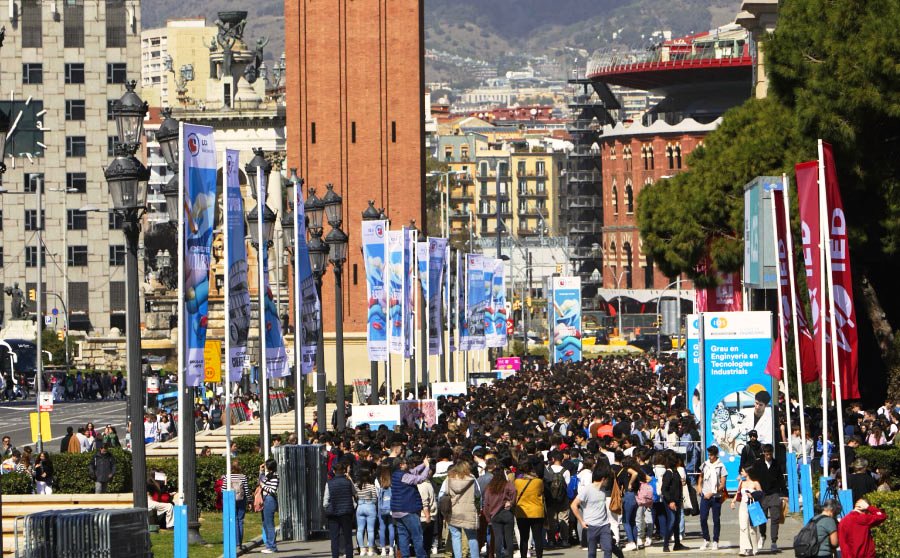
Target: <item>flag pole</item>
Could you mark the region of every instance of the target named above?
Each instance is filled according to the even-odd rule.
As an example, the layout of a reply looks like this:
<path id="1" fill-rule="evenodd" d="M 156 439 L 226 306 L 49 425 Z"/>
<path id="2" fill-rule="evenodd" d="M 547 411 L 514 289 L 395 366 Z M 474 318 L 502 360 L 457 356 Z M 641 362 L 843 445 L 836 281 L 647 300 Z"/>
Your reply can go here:
<path id="1" fill-rule="evenodd" d="M 829 476 L 829 467 L 830 461 L 828 443 L 828 404 L 827 359 L 827 344 L 825 336 L 825 294 L 826 290 L 825 253 L 825 207 L 824 168 L 822 158 L 822 150 L 821 143 L 819 143 L 818 176 L 817 192 L 819 209 L 819 268 L 820 282 L 818 306 L 818 315 L 816 319 L 816 324 L 818 328 L 818 335 L 821 335 L 821 345 L 820 350 L 822 398 L 822 424 L 823 458 L 822 468 L 824 477 Z"/>
<path id="2" fill-rule="evenodd" d="M 294 226 L 293 230 L 294 260 L 293 270 L 294 278 L 294 356 L 295 378 L 295 425 L 297 436 L 297 444 L 306 445 L 305 426 L 305 392 L 303 366 L 303 346 L 305 339 L 305 330 L 302 319 L 303 293 L 300 278 L 300 243 L 306 243 L 305 222 L 300 221 L 300 212 L 303 211 L 305 221 L 305 210 L 300 203 L 302 192 L 302 181 L 296 181 L 294 185 L 293 200 L 293 212 Z M 302 230 L 302 235 L 298 234 Z"/>
<path id="3" fill-rule="evenodd" d="M 185 278 L 185 247 L 184 210 L 185 206 L 184 183 L 185 156 L 181 152 L 178 158 L 179 162 L 178 183 L 178 205 L 179 209 L 177 261 L 178 281 L 177 323 L 178 327 L 177 345 L 177 365 L 178 447 L 179 455 L 185 455 L 186 436 L 184 436 L 186 420 L 193 420 L 193 412 L 187 412 L 185 398 L 186 383 L 185 352 L 185 327 L 186 323 L 184 294 Z M 185 468 L 183 459 L 178 459 L 177 479 L 178 492 L 175 499 L 176 508 L 174 544 L 174 557 L 179 558 L 187 558 L 188 535 L 187 530 L 187 509 L 185 503 Z M 142 420 L 139 431 L 136 427 L 136 417 L 132 417 L 132 436 L 139 435 L 144 436 Z M 179 121 L 179 149 L 184 150 L 184 123 Z"/>
<path id="4" fill-rule="evenodd" d="M 269 407 L 267 379 L 266 331 L 265 300 L 266 296 L 264 262 L 266 258 L 268 248 L 263 230 L 264 218 L 264 208 L 266 203 L 265 178 L 262 166 L 257 166 L 257 233 L 258 245 L 257 249 L 258 293 L 260 328 L 259 333 L 260 351 L 259 382 L 261 394 L 261 400 L 260 405 L 263 437 L 262 441 L 264 460 L 268 460 L 270 452 L 270 438 L 268 418 Z M 325 417 L 319 417 L 320 421 Z"/>
<path id="5" fill-rule="evenodd" d="M 787 331 L 785 324 L 788 318 L 785 313 L 783 298 L 781 294 L 781 286 L 787 281 L 787 277 L 782 276 L 782 271 L 779 266 L 777 275 L 778 279 L 778 289 L 777 304 L 779 317 L 778 322 L 778 339 L 780 344 L 781 356 L 779 364 L 782 369 L 782 379 L 784 386 L 786 406 L 785 407 L 787 432 L 787 454 L 793 453 L 790 442 L 791 426 L 791 409 L 785 335 Z M 779 253 L 778 237 L 777 216 L 775 198 L 778 194 L 778 189 L 771 189 L 771 204 L 770 202 L 773 236 L 776 258 Z"/>
<path id="6" fill-rule="evenodd" d="M 230 490 L 231 484 L 231 468 L 232 464 L 231 447 L 231 397 L 232 397 L 230 376 L 231 372 L 231 336 L 226 334 L 224 339 L 225 347 L 224 351 L 225 359 L 224 375 L 225 387 L 225 411 L 226 455 L 226 490 Z M 226 268 L 232 260 L 233 256 L 230 249 L 230 226 L 229 219 L 230 209 L 228 205 L 229 193 L 229 167 L 227 150 L 223 150 L 223 161 L 225 161 L 225 173 L 223 171 L 224 193 L 226 212 L 223 222 L 223 242 L 225 255 L 226 271 L 231 271 Z M 227 272 L 224 284 L 224 303 L 225 331 L 230 333 L 230 280 Z"/>

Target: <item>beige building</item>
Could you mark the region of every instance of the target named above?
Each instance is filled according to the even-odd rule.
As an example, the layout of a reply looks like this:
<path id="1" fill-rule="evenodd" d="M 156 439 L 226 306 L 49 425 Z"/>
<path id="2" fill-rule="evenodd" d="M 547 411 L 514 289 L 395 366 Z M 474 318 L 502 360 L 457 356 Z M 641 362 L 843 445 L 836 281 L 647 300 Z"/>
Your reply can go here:
<path id="1" fill-rule="evenodd" d="M 113 158 L 116 127 L 108 108 L 125 93 L 125 80 L 140 80 L 140 3 L 121 0 L 68 0 L 60 3 L 35 0 L 9 0 L 12 20 L 5 22 L 6 34 L 0 62 L 4 94 L 0 106 L 15 127 L 6 148 L 3 187 L 11 192 L 0 196 L 0 286 L 10 287 L 16 282 L 25 293 L 36 285 L 38 254 L 36 232 L 39 197 L 33 193 L 43 186 L 45 312 L 58 309 L 57 329 L 65 326 L 62 303 L 69 308 L 72 329 L 106 335 L 113 326 L 125 330 L 125 245 L 121 220 L 109 211 L 111 202 L 103 171 Z M 0 322 L 7 323 L 10 317 L 9 297 L 0 292 Z M 34 302 L 29 302 L 29 311 L 34 312 Z"/>
<path id="2" fill-rule="evenodd" d="M 210 77 L 210 54 L 209 45 L 214 42 L 217 31 L 216 27 L 207 25 L 204 17 L 168 20 L 165 27 L 141 31 L 141 81 L 145 99 L 153 106 L 165 107 L 170 106 L 185 106 L 205 100 L 207 95 L 207 81 Z"/>

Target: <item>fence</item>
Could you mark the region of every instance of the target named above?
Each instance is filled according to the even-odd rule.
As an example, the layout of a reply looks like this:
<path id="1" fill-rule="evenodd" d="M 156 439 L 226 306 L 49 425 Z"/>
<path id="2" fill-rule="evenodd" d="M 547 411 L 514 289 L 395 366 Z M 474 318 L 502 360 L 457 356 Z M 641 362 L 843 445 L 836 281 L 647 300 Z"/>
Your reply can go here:
<path id="1" fill-rule="evenodd" d="M 148 515 L 146 509 L 131 508 L 127 509 L 80 509 L 50 510 L 33 513 L 15 520 L 16 542 L 15 557 L 33 558 L 153 558 L 148 528 Z M 20 543 L 18 535 L 20 525 L 24 525 L 24 536 Z"/>
<path id="2" fill-rule="evenodd" d="M 284 445 L 273 448 L 273 457 L 277 461 L 280 480 L 278 489 L 279 517 L 282 535 L 285 540 L 307 541 L 313 533 L 323 533 L 327 531 L 327 524 L 322 504 L 327 476 L 327 454 L 324 445 Z"/>

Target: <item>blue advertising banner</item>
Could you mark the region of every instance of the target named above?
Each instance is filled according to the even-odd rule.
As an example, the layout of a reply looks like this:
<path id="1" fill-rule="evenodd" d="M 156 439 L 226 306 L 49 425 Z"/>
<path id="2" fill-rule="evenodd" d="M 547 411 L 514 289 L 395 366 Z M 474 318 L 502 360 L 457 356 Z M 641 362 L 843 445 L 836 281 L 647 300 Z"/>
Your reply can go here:
<path id="1" fill-rule="evenodd" d="M 429 314 L 428 333 L 429 355 L 442 355 L 441 339 L 443 330 L 442 326 L 443 318 L 442 314 L 443 306 L 441 296 L 442 287 L 444 283 L 443 278 L 445 260 L 444 260 L 447 250 L 448 240 L 444 238 L 436 238 L 428 237 L 428 244 L 429 259 L 428 264 L 428 310 Z"/>
<path id="2" fill-rule="evenodd" d="M 483 272 L 483 257 L 479 254 L 466 254 L 466 294 L 465 317 L 460 328 L 460 350 L 468 351 L 485 349 L 484 336 L 484 322 L 483 317 L 485 304 L 484 299 L 485 294 Z"/>
<path id="3" fill-rule="evenodd" d="M 307 231 L 305 215 L 305 208 L 302 192 L 302 187 L 296 187 L 294 208 L 296 237 L 295 242 L 295 264 L 297 279 L 297 284 L 295 292 L 295 299 L 301 301 L 300 319 L 294 321 L 300 325 L 295 335 L 295 339 L 299 339 L 301 366 L 301 373 L 305 375 L 310 373 L 314 369 L 317 346 L 319 322 L 321 309 L 311 265 L 307 241 Z M 301 181 L 298 186 L 303 186 Z"/>
<path id="4" fill-rule="evenodd" d="M 185 337 L 187 361 L 185 368 L 185 382 L 187 386 L 200 386 L 203 381 L 205 365 L 204 357 L 208 320 L 209 273 L 216 202 L 216 182 L 217 164 L 212 127 L 184 124 L 183 162 L 185 195 L 185 246 L 184 279 Z"/>
<path id="5" fill-rule="evenodd" d="M 576 362 L 582 360 L 581 323 L 581 283 L 579 277 L 552 277 L 553 329 L 553 362 L 564 362 L 569 361 Z"/>
<path id="6" fill-rule="evenodd" d="M 772 398 L 773 378 L 765 373 L 772 346 L 772 314 L 768 312 L 719 312 L 702 314 L 703 376 L 701 395 L 703 399 L 705 444 L 718 446 L 720 458 L 728 471 L 727 487 L 734 490 L 738 483 L 740 454 L 747 441 L 748 432 L 756 429 L 761 443 L 774 443 L 774 430 Z"/>
<path id="7" fill-rule="evenodd" d="M 387 357 L 387 291 L 384 278 L 387 246 L 386 237 L 386 221 L 366 221 L 362 223 L 362 237 L 366 276 L 368 306 L 367 340 L 367 348 L 370 361 L 385 361 Z"/>
<path id="8" fill-rule="evenodd" d="M 264 250 L 263 264 L 264 268 L 264 289 L 266 361 L 267 378 L 281 378 L 290 375 L 290 364 L 288 360 L 281 330 L 281 325 L 276 304 L 270 284 L 269 277 L 269 259 L 268 250 Z"/>
<path id="9" fill-rule="evenodd" d="M 484 326 L 485 346 L 489 347 L 494 337 L 494 321 L 493 314 L 494 310 L 492 297 L 493 289 L 493 278 L 496 266 L 496 259 L 488 257 L 483 257 L 483 261 L 484 297 L 484 312 L 483 316 Z"/>
<path id="10" fill-rule="evenodd" d="M 405 289 L 406 276 L 405 271 L 406 267 L 405 256 L 406 252 L 404 239 L 405 231 L 388 231 L 388 291 L 389 325 L 389 353 L 403 355 L 407 337 L 406 336 L 407 316 Z"/>
<path id="11" fill-rule="evenodd" d="M 492 336 L 486 338 L 486 345 L 493 348 L 506 346 L 507 342 L 507 314 L 505 292 L 505 265 L 503 260 L 495 260 L 495 268 L 492 281 L 491 299 L 492 317 L 493 326 L 492 331 Z"/>
<path id="12" fill-rule="evenodd" d="M 700 329 L 700 314 L 689 314 L 686 319 L 686 384 L 688 409 L 693 415 L 695 420 L 699 426 L 701 433 L 704 428 L 703 419 L 703 400 L 701 396 L 700 365 L 700 345 L 699 341 Z"/>
<path id="13" fill-rule="evenodd" d="M 226 327 L 230 340 L 227 369 L 227 374 L 230 381 L 237 382 L 241 380 L 246 356 L 247 342 L 251 318 L 251 301 L 249 289 L 247 254 L 245 240 L 245 218 L 242 195 L 239 180 L 239 151 L 228 149 L 225 154 L 226 227 L 223 232 L 226 251 L 225 255 L 229 292 L 226 300 L 227 308 L 225 313 Z"/>
<path id="14" fill-rule="evenodd" d="M 404 358 L 410 358 L 413 356 L 415 344 L 414 334 L 415 334 L 414 328 L 415 286 L 412 281 L 415 252 L 415 246 L 417 239 L 417 232 L 407 227 L 403 227 L 404 239 L 404 295 L 406 302 L 404 309 L 405 336 L 404 347 Z"/>
<path id="15" fill-rule="evenodd" d="M 468 335 L 466 324 L 466 301 L 467 297 L 466 288 L 466 257 L 464 253 L 457 251 L 456 264 L 456 299 L 455 301 L 456 337 L 458 341 L 454 348 L 458 351 L 463 351 L 462 342 L 464 335 Z"/>

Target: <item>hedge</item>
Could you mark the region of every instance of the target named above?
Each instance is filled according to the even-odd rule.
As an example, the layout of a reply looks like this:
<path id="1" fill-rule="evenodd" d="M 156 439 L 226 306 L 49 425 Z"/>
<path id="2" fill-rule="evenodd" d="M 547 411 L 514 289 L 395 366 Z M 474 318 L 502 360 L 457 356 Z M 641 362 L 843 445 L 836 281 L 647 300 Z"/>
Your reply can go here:
<path id="1" fill-rule="evenodd" d="M 876 544 L 876 555 L 880 558 L 900 558 L 900 492 L 876 492 L 870 494 L 866 497 L 870 503 L 880 508 L 887 514 L 888 518 L 886 522 L 871 531 Z"/>
<path id="2" fill-rule="evenodd" d="M 874 471 L 877 468 L 881 468 L 888 472 L 893 484 L 900 480 L 900 448 L 896 447 L 875 448 L 867 446 L 861 446 L 855 449 L 857 458 L 864 458 L 868 461 L 870 469 Z"/>

